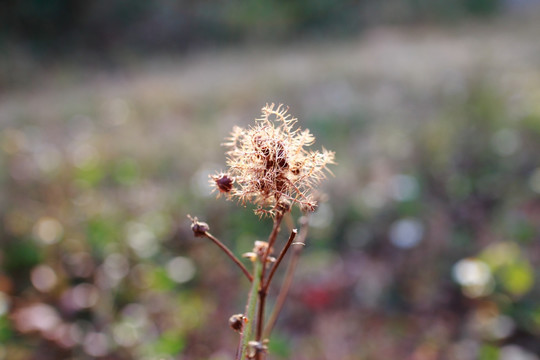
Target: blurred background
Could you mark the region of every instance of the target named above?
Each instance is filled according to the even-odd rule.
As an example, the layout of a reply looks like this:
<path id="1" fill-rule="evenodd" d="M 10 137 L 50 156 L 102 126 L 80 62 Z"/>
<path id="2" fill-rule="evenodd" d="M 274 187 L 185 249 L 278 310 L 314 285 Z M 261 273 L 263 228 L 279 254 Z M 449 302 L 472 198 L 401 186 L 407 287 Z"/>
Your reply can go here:
<path id="1" fill-rule="evenodd" d="M 209 223 L 212 231 L 238 254 L 251 250 L 253 240 L 266 238 L 272 221 L 260 220 L 251 211 L 211 195 L 207 176 L 225 168 L 223 141 L 234 125 L 250 125 L 266 102 L 286 103 L 302 128 L 308 128 L 318 137 L 314 147 L 335 150 L 338 164 L 323 186 L 328 200 L 316 211 L 291 292 L 270 343 L 271 359 L 539 360 L 540 348 L 540 1 L 523 0 L 241 1 L 6 0 L 0 6 L 0 360 L 97 359 L 222 360 L 233 359 L 238 337 L 226 324 L 230 315 L 243 311 L 248 284 L 228 258 L 206 239 L 193 238 L 187 213 Z"/>

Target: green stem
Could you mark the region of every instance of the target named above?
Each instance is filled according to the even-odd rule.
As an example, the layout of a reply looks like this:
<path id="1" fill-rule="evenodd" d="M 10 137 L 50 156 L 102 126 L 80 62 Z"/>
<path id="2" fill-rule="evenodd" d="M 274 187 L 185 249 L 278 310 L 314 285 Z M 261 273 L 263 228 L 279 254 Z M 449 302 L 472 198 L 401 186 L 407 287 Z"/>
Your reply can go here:
<path id="1" fill-rule="evenodd" d="M 241 337 L 240 344 L 241 349 L 239 350 L 240 355 L 239 360 L 243 360 L 247 359 L 248 343 L 252 338 L 253 326 L 255 322 L 255 315 L 257 306 L 258 294 L 261 283 L 262 265 L 261 260 L 257 258 L 254 264 L 253 280 L 252 282 L 245 313 L 248 320 L 247 324 L 245 324 L 243 332 Z"/>

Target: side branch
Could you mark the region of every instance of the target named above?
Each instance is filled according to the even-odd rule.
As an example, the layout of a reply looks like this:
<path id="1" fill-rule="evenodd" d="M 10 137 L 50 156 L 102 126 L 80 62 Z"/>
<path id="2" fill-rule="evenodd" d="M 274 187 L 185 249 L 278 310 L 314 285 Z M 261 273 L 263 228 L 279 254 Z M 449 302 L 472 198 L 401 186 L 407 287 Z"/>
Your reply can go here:
<path id="1" fill-rule="evenodd" d="M 266 298 L 267 293 L 265 288 L 263 287 L 264 283 L 267 261 L 269 255 L 272 248 L 276 241 L 276 240 L 284 214 L 283 212 L 278 212 L 274 219 L 274 223 L 272 231 L 268 239 L 268 246 L 262 258 L 262 262 L 263 266 L 262 271 L 260 276 L 261 280 L 261 287 L 259 291 L 259 304 L 257 318 L 256 341 L 260 342 L 263 333 L 264 319 L 265 306 Z"/>
<path id="2" fill-rule="evenodd" d="M 291 287 L 295 270 L 301 253 L 303 249 L 303 246 L 298 246 L 293 248 L 292 256 L 288 266 L 284 280 L 282 284 L 272 312 L 264 329 L 264 338 L 269 338 L 275 324 L 278 316 L 282 309 L 286 298 Z M 301 223 L 301 227 L 298 241 L 300 244 L 305 243 L 309 227 L 309 219 L 307 214 L 300 219 Z"/>
<path id="3" fill-rule="evenodd" d="M 205 231 L 203 235 L 211 240 L 227 254 L 231 260 L 237 264 L 243 272 L 250 282 L 254 281 L 253 280 L 253 277 L 246 268 L 240 261 L 232 252 L 229 248 L 220 241 L 210 233 L 206 231 Z"/>
<path id="4" fill-rule="evenodd" d="M 263 260 L 263 264 L 266 264 L 272 248 L 276 240 L 284 214 L 282 212 L 278 212 L 274 220 L 274 223 L 272 231 L 268 239 L 268 246 L 265 253 L 264 254 L 262 260 Z M 262 278 L 264 279 L 266 266 L 263 266 Z"/>
<path id="5" fill-rule="evenodd" d="M 277 269 L 288 250 L 291 245 L 293 242 L 298 232 L 297 229 L 293 229 L 288 240 L 286 244 L 282 250 L 270 272 L 268 276 L 268 278 L 263 286 L 263 292 L 267 292 L 273 277 Z"/>

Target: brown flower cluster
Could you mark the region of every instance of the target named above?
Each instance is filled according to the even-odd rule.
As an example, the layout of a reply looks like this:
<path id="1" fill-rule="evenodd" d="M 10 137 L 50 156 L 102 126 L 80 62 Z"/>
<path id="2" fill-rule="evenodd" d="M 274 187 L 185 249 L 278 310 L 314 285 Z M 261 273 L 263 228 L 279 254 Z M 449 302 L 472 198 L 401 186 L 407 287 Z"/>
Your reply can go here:
<path id="1" fill-rule="evenodd" d="M 227 162 L 229 173 L 221 173 L 212 177 L 212 182 L 219 191 L 230 198 L 237 198 L 244 204 L 248 202 L 257 205 L 256 213 L 261 214 L 275 215 L 276 211 L 289 209 L 292 204 L 297 203 L 305 211 L 313 211 L 317 204 L 313 194 L 314 187 L 324 178 L 327 165 L 334 163 L 334 152 L 328 151 L 323 148 L 321 152 L 305 150 L 316 140 L 309 130 L 302 130 L 294 127 L 297 120 L 287 113 L 288 108 L 279 105 L 276 109 L 274 104 L 266 105 L 262 110 L 262 116 L 256 120 L 256 124 L 246 129 L 234 126 L 231 136 L 225 144 L 229 148 Z"/>

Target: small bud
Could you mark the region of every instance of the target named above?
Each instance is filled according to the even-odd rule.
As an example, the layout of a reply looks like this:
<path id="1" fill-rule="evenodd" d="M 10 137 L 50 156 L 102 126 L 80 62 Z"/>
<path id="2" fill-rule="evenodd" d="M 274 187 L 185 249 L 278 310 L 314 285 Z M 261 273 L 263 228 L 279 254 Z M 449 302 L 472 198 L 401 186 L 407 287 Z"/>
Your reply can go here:
<path id="1" fill-rule="evenodd" d="M 251 260 L 250 261 L 254 262 L 258 259 L 262 259 L 264 256 L 268 248 L 268 243 L 264 241 L 255 241 L 253 250 L 249 252 L 242 254 L 242 257 L 248 258 Z M 267 262 L 275 262 L 275 258 L 274 258 L 268 255 Z M 270 254 L 274 251 L 271 248 L 269 254 Z"/>
<path id="2" fill-rule="evenodd" d="M 265 343 L 257 341 L 249 341 L 248 344 L 248 353 L 247 355 L 248 359 L 253 359 L 259 354 L 266 353 L 268 349 L 268 348 Z"/>
<path id="3" fill-rule="evenodd" d="M 225 194 L 230 193 L 233 187 L 234 179 L 227 174 L 225 173 L 219 173 L 219 174 L 212 176 L 211 177 L 214 183 L 215 187 L 219 190 L 220 194 L 225 192 Z"/>
<path id="4" fill-rule="evenodd" d="M 255 253 L 260 257 L 258 258 L 262 258 L 266 252 L 268 248 L 268 242 L 262 241 L 255 241 L 253 251 Z M 272 253 L 272 249 L 271 248 L 270 253 Z"/>
<path id="5" fill-rule="evenodd" d="M 247 258 L 252 262 L 255 262 L 257 258 L 257 254 L 254 252 L 247 252 L 243 254 L 242 253 L 242 257 Z"/>
<path id="6" fill-rule="evenodd" d="M 229 319 L 229 326 L 234 330 L 237 332 L 241 333 L 243 330 L 244 323 L 247 323 L 248 319 L 242 314 L 234 314 L 236 315 L 232 315 Z"/>
<path id="7" fill-rule="evenodd" d="M 197 217 L 192 218 L 189 214 L 188 217 L 192 222 L 191 226 L 191 230 L 193 231 L 195 237 L 202 237 L 206 236 L 206 232 L 209 231 L 209 227 L 206 223 L 198 221 Z"/>

